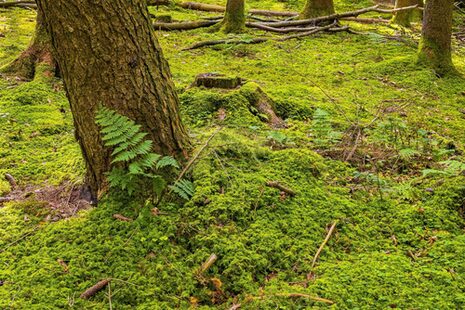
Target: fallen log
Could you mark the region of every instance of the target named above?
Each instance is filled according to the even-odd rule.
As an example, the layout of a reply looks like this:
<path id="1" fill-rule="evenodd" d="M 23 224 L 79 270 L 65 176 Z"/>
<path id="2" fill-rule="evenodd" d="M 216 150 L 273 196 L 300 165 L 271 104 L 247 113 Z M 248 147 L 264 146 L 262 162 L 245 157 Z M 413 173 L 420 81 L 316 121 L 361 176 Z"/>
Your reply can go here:
<path id="1" fill-rule="evenodd" d="M 218 23 L 220 22 L 217 20 L 202 20 L 200 21 L 186 22 L 174 23 L 154 22 L 153 25 L 156 31 L 157 30 L 163 30 L 167 31 L 180 30 L 191 30 L 199 28 L 208 27 L 209 27 Z"/>
<path id="2" fill-rule="evenodd" d="M 266 31 L 279 33 L 300 32 L 306 32 L 316 28 L 318 27 L 297 27 L 281 28 L 277 28 L 264 25 L 260 23 L 248 22 L 247 21 L 246 26 L 246 27 L 250 28 L 254 28 Z"/>
<path id="3" fill-rule="evenodd" d="M 177 5 L 185 9 L 195 10 L 209 12 L 225 12 L 225 7 L 223 6 L 193 2 L 184 2 L 177 4 Z M 265 16 L 272 17 L 294 17 L 299 15 L 297 12 L 281 11 L 264 10 L 258 9 L 252 9 L 248 11 L 249 14 Z"/>
<path id="4" fill-rule="evenodd" d="M 18 1 L 2 2 L 0 2 L 0 8 L 10 8 L 14 7 L 29 8 L 37 8 L 37 7 L 34 1 L 22 0 Z"/>
<path id="5" fill-rule="evenodd" d="M 172 2 L 171 0 L 147 0 L 147 5 L 150 6 L 169 5 L 173 3 Z"/>
<path id="6" fill-rule="evenodd" d="M 202 3 L 192 2 L 183 2 L 178 4 L 178 6 L 179 6 L 186 9 L 196 10 L 210 12 L 225 12 L 225 7 L 217 5 L 206 4 Z"/>

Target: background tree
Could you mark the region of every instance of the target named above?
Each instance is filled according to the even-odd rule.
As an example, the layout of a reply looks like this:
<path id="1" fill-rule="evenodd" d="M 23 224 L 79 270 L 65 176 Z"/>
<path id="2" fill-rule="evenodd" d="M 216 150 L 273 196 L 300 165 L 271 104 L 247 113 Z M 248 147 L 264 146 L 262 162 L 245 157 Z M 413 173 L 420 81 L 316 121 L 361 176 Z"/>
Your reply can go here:
<path id="1" fill-rule="evenodd" d="M 392 20 L 393 23 L 406 27 L 410 27 L 412 21 L 418 20 L 422 20 L 422 12 L 416 8 L 415 10 L 401 11 L 395 13 Z M 395 7 L 396 9 L 410 6 L 417 5 L 420 7 L 423 7 L 423 0 L 396 0 Z"/>
<path id="2" fill-rule="evenodd" d="M 307 19 L 321 16 L 325 16 L 330 15 L 335 13 L 334 7 L 333 0 L 307 0 L 306 4 L 303 11 L 301 12 L 300 17 L 302 19 Z"/>
<path id="3" fill-rule="evenodd" d="M 221 28 L 224 32 L 229 33 L 238 33 L 242 32 L 245 28 L 245 0 L 228 0 L 227 2 L 226 9 L 223 21 L 222 20 Z"/>
<path id="4" fill-rule="evenodd" d="M 0 70 L 3 73 L 10 75 L 14 75 L 27 80 L 32 80 L 35 76 L 37 71 L 41 71 L 45 77 L 50 77 L 54 75 L 55 67 L 55 63 L 52 56 L 50 37 L 47 32 L 43 14 L 39 11 L 37 15 L 35 29 L 33 37 L 27 49 L 21 53 L 21 55 L 11 63 L 7 65 Z"/>
<path id="5" fill-rule="evenodd" d="M 423 23 L 422 36 L 419 48 L 419 61 L 432 67 L 439 75 L 443 75 L 450 71 L 453 67 L 451 56 L 452 15 L 453 13 L 453 0 L 427 0 L 425 6 Z"/>
<path id="6" fill-rule="evenodd" d="M 159 154 L 180 157 L 184 154 L 188 139 L 178 112 L 178 99 L 167 62 L 163 56 L 158 42 L 154 35 L 146 5 L 146 0 L 103 0 L 96 2 L 92 0 L 37 0 L 39 10 L 44 14 L 47 26 L 52 39 L 53 50 L 63 78 L 74 119 L 75 134 L 83 153 L 87 168 L 87 181 L 94 195 L 106 187 L 105 174 L 110 168 L 110 150 L 104 147 L 95 118 L 96 111 L 100 105 L 110 108 L 130 118 L 139 124 L 153 142 L 153 151 Z"/>

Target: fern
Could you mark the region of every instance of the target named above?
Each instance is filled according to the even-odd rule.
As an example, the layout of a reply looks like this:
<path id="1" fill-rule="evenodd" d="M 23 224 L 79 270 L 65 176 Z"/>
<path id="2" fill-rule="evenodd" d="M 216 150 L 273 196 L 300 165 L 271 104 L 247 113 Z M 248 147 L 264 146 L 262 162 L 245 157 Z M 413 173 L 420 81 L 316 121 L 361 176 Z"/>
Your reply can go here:
<path id="1" fill-rule="evenodd" d="M 148 135 L 141 131 L 141 126 L 137 124 L 132 120 L 108 108 L 102 107 L 97 113 L 96 118 L 96 122 L 101 128 L 102 139 L 107 147 L 114 148 L 111 154 L 112 158 L 112 164 L 119 165 L 111 170 L 107 176 L 110 186 L 118 188 L 132 195 L 137 192 L 144 193 L 148 183 L 152 193 L 159 198 L 166 187 L 166 180 L 155 171 L 165 168 L 180 168 L 178 163 L 172 156 L 164 156 L 151 152 L 153 141 L 144 138 Z M 171 187 L 173 191 L 183 198 L 188 199 L 194 194 L 194 188 L 192 183 L 186 180 L 181 180 Z"/>
<path id="2" fill-rule="evenodd" d="M 177 194 L 181 197 L 187 200 L 189 200 L 194 194 L 195 189 L 193 183 L 187 180 L 183 179 L 175 183 L 174 185 L 170 186 L 171 190 Z"/>
<path id="3" fill-rule="evenodd" d="M 318 108 L 314 112 L 311 130 L 314 138 L 314 142 L 317 147 L 328 147 L 333 144 L 338 142 L 341 138 L 341 133 L 333 130 L 329 113 L 322 109 Z"/>

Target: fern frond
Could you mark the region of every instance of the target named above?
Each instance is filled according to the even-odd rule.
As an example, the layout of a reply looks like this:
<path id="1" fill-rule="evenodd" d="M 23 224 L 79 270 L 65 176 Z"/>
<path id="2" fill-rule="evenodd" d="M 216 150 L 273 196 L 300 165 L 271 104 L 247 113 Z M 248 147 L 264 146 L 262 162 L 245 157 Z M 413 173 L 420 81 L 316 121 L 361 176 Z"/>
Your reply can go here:
<path id="1" fill-rule="evenodd" d="M 160 169 L 168 166 L 172 167 L 179 168 L 179 165 L 177 161 L 173 157 L 169 156 L 165 156 L 158 161 L 155 168 Z"/>
<path id="2" fill-rule="evenodd" d="M 195 188 L 193 183 L 188 180 L 183 179 L 170 186 L 171 190 L 182 198 L 186 200 L 188 200 L 193 196 L 195 192 Z"/>

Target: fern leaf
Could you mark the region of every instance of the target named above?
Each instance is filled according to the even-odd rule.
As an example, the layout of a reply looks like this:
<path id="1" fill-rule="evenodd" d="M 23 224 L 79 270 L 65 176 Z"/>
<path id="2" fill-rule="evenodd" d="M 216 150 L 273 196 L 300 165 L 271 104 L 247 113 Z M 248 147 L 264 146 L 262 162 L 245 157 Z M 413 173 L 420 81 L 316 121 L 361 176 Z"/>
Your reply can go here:
<path id="1" fill-rule="evenodd" d="M 173 157 L 169 156 L 164 156 L 166 157 L 161 158 L 156 165 L 156 168 L 159 169 L 169 166 L 172 167 L 179 168 L 179 164 L 178 163 Z"/>
<path id="2" fill-rule="evenodd" d="M 182 198 L 186 200 L 188 200 L 193 196 L 195 192 L 195 188 L 193 183 L 187 180 L 182 179 L 171 186 L 170 185 L 171 190 L 181 197 Z"/>

